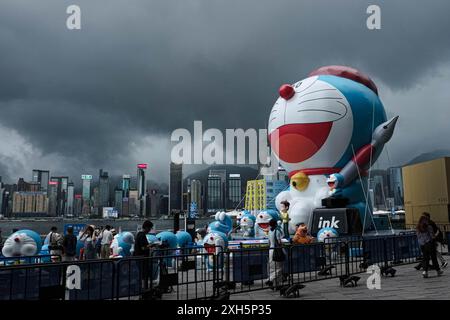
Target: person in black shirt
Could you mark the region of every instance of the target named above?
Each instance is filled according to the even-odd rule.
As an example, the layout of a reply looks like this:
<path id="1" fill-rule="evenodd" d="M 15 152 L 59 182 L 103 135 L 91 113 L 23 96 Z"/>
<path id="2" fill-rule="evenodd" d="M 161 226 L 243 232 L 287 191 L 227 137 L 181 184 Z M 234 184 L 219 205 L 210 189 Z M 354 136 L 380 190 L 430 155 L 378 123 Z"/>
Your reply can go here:
<path id="1" fill-rule="evenodd" d="M 63 251 L 63 261 L 73 261 L 75 260 L 76 252 L 77 239 L 75 235 L 73 233 L 73 229 L 74 228 L 70 227 L 67 230 L 67 235 L 65 235 L 63 241 L 62 245 Z"/>
<path id="2" fill-rule="evenodd" d="M 149 220 L 145 220 L 142 226 L 142 230 L 137 233 L 135 239 L 134 250 L 133 255 L 137 257 L 143 257 L 143 259 L 138 262 L 140 271 L 142 278 L 142 284 L 144 289 L 148 289 L 149 267 L 149 260 L 144 258 L 150 256 L 150 245 L 147 239 L 146 235 L 150 232 L 153 227 L 153 223 Z"/>
<path id="3" fill-rule="evenodd" d="M 150 232 L 153 227 L 153 223 L 148 220 L 144 221 L 144 222 L 142 226 L 142 230 L 137 233 L 135 238 L 134 251 L 133 255 L 136 256 L 143 256 L 148 257 L 150 254 L 150 245 L 147 239 L 146 235 Z"/>

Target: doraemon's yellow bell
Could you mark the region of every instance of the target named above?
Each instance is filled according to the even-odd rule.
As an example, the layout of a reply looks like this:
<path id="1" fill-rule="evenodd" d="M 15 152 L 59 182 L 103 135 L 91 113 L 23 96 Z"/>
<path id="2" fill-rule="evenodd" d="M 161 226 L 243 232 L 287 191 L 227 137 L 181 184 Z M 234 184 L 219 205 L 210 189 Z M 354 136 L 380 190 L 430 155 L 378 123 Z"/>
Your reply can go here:
<path id="1" fill-rule="evenodd" d="M 299 191 L 304 191 L 308 187 L 310 180 L 309 178 L 306 174 L 302 172 L 299 172 L 297 173 L 291 177 L 290 181 L 290 185 Z"/>

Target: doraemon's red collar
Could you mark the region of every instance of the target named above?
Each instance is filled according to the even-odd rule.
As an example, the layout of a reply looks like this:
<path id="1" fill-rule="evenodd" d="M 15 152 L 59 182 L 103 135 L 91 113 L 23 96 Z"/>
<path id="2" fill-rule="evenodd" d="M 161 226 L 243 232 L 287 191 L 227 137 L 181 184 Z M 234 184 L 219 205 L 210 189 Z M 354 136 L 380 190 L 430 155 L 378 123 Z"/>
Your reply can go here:
<path id="1" fill-rule="evenodd" d="M 341 171 L 341 168 L 310 168 L 306 169 L 296 170 L 289 173 L 289 178 L 290 178 L 294 175 L 299 172 L 302 172 L 308 176 L 311 175 L 329 175 L 335 173 L 337 173 Z"/>

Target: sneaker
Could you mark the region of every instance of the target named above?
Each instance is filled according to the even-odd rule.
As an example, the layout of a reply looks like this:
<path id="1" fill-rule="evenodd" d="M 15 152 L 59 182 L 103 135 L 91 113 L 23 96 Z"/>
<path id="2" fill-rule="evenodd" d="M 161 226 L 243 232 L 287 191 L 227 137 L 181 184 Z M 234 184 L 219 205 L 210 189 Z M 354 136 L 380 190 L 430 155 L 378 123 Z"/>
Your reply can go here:
<path id="1" fill-rule="evenodd" d="M 437 272 L 437 276 L 440 276 L 444 273 L 443 270 L 438 270 Z"/>
<path id="2" fill-rule="evenodd" d="M 428 278 L 428 272 L 424 271 L 422 274 L 424 278 Z"/>
<path id="3" fill-rule="evenodd" d="M 448 266 L 448 262 L 444 261 L 441 266 L 442 268 L 446 268 Z"/>

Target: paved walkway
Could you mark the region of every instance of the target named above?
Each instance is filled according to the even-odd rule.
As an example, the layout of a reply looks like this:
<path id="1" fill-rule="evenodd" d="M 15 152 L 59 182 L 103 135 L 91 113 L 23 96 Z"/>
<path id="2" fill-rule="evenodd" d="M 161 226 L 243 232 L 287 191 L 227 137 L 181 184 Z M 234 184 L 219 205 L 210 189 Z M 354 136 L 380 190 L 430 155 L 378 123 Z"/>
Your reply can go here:
<path id="1" fill-rule="evenodd" d="M 436 300 L 439 299 L 450 299 L 450 267 L 444 268 L 444 273 L 441 277 L 437 277 L 434 270 L 429 270 L 429 278 L 425 279 L 422 276 L 422 271 L 418 271 L 413 268 L 415 264 L 399 266 L 394 267 L 397 271 L 395 277 L 381 277 L 381 289 L 377 289 L 369 290 L 366 285 L 367 278 L 371 275 L 363 273 L 357 275 L 361 277 L 357 287 L 347 287 L 343 288 L 339 286 L 339 279 L 330 279 L 307 283 L 305 283 L 306 287 L 300 291 L 300 298 L 295 298 L 303 300 L 307 299 L 322 300 L 349 300 L 354 299 L 375 300 L 424 299 Z M 263 300 L 288 299 L 279 296 L 279 292 L 274 292 L 270 290 L 262 290 L 253 292 L 231 296 L 232 300 L 246 299 L 253 300 Z M 450 257 L 445 255 L 446 260 L 450 262 Z M 291 297 L 289 300 L 296 299 Z"/>

